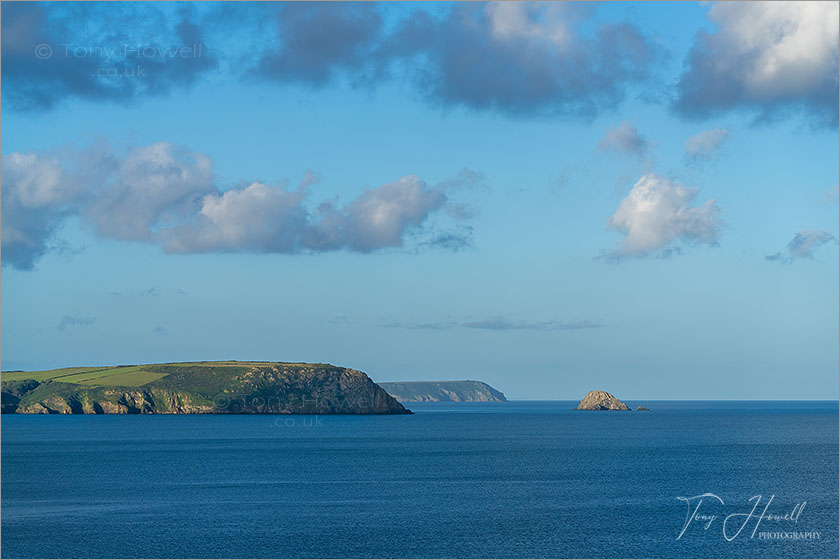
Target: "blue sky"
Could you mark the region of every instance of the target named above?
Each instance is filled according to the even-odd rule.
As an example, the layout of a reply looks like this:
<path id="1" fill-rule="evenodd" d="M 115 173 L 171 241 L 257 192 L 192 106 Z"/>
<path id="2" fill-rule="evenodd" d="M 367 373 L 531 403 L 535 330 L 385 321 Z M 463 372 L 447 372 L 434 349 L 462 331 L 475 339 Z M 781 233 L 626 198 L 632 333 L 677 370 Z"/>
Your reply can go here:
<path id="1" fill-rule="evenodd" d="M 517 399 L 574 399 L 597 387 L 629 399 L 831 399 L 838 395 L 838 254 L 837 3 L 715 3 L 620 3 L 601 4 L 79 4 L 3 4 L 2 369 L 220 359 L 328 362 L 364 370 L 376 381 L 481 378 Z"/>

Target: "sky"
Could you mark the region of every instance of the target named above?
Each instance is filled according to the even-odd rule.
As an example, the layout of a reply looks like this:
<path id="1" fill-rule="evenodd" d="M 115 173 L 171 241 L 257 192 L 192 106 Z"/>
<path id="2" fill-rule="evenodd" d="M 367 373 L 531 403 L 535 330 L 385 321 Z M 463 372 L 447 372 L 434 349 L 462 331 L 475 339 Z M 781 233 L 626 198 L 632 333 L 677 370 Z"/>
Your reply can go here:
<path id="1" fill-rule="evenodd" d="M 513 399 L 580 399 L 591 389 L 607 390 L 624 399 L 838 399 L 838 2 L 648 3 L 2 3 L 2 370 L 228 359 L 332 363 L 365 371 L 376 381 L 470 379 L 486 381 Z"/>

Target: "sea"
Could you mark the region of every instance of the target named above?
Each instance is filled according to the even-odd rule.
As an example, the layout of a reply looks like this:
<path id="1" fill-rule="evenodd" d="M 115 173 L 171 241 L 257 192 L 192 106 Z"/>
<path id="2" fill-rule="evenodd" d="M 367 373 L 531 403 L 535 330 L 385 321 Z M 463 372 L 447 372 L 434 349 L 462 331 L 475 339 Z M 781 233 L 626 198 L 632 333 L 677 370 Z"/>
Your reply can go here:
<path id="1" fill-rule="evenodd" d="M 649 412 L 574 412 L 575 401 L 513 401 L 498 403 L 412 403 L 413 416 L 150 415 L 134 416 L 2 416 L 0 557 L 7 558 L 646 558 L 838 558 L 838 402 L 646 401 Z"/>

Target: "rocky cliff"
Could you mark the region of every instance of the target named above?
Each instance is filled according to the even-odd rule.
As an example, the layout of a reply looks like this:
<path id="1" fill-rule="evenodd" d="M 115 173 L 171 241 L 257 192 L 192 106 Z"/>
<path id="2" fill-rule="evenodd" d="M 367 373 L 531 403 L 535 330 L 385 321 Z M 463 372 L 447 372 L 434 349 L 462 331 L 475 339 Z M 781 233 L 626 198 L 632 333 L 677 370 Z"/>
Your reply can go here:
<path id="1" fill-rule="evenodd" d="M 619 400 L 610 393 L 603 391 L 597 391 L 593 390 L 588 393 L 575 409 L 578 410 L 618 410 L 629 411 L 630 409 L 627 405 Z"/>
<path id="2" fill-rule="evenodd" d="M 392 396 L 401 402 L 482 402 L 503 401 L 507 400 L 504 394 L 484 382 L 469 380 L 460 381 L 398 382 L 385 382 L 378 384 Z"/>
<path id="3" fill-rule="evenodd" d="M 405 408 L 361 371 L 324 364 L 302 364 L 238 362 L 205 362 L 184 364 L 159 364 L 105 368 L 79 368 L 46 372 L 18 372 L 2 375 L 2 413 L 63 414 L 217 414 L 234 413 L 281 414 L 411 414 Z"/>

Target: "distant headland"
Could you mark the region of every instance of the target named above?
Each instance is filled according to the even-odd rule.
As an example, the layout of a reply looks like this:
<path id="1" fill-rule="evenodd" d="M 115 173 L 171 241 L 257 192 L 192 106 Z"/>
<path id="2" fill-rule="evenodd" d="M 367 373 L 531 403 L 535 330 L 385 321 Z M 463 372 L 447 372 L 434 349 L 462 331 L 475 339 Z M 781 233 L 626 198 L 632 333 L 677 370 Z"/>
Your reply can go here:
<path id="1" fill-rule="evenodd" d="M 381 387 L 400 402 L 499 402 L 507 400 L 504 394 L 484 382 L 472 380 L 459 380 L 455 381 L 424 381 L 402 382 L 386 382 L 378 383 Z"/>
<path id="2" fill-rule="evenodd" d="M 222 362 L 194 362 L 101 367 L 81 367 L 29 372 L 2 372 L 2 412 L 33 414 L 412 414 L 407 409 L 361 371 L 325 364 L 226 361 Z"/>

